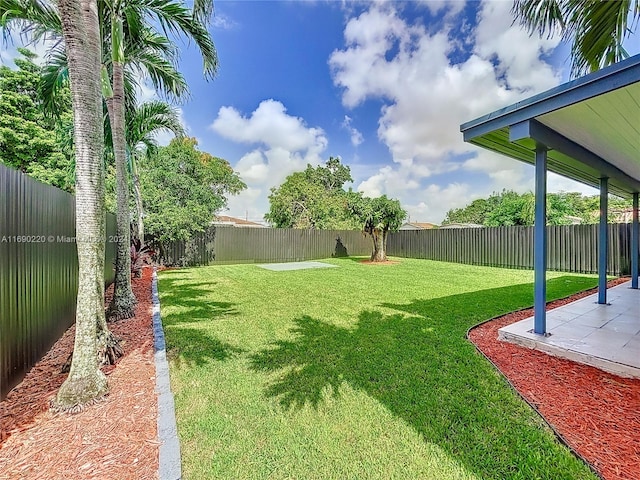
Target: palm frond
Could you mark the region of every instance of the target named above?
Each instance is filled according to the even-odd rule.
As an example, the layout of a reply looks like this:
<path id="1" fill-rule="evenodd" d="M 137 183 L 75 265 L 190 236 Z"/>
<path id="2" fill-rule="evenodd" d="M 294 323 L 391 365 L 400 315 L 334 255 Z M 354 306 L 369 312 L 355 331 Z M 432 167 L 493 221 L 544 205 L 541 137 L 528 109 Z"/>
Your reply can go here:
<path id="1" fill-rule="evenodd" d="M 148 149 L 152 150 L 157 146 L 154 135 L 160 131 L 168 131 L 177 136 L 183 136 L 185 132 L 180 120 L 180 116 L 178 110 L 165 102 L 159 101 L 149 101 L 139 105 L 133 110 L 128 113 L 126 133 L 128 146 L 131 150 L 135 150 L 138 145 L 142 144 Z"/>
<path id="2" fill-rule="evenodd" d="M 140 53 L 135 64 L 140 71 L 146 74 L 156 90 L 167 95 L 174 101 L 186 99 L 189 95 L 188 85 L 183 75 L 176 69 L 174 65 L 155 52 L 148 50 Z"/>
<path id="3" fill-rule="evenodd" d="M 64 103 L 68 100 L 62 98 L 61 93 L 63 88 L 68 85 L 69 80 L 67 59 L 64 45 L 60 43 L 49 50 L 45 58 L 45 63 L 42 68 L 39 86 L 39 93 L 43 101 L 43 106 L 45 113 L 50 116 L 57 117 L 59 112 L 63 110 Z"/>
<path id="4" fill-rule="evenodd" d="M 218 55 L 205 23 L 200 20 L 206 10 L 203 6 L 198 6 L 199 10 L 197 14 L 184 5 L 173 0 L 132 0 L 127 3 L 127 8 L 140 9 L 155 17 L 167 37 L 171 34 L 176 37 L 185 36 L 189 41 L 193 41 L 200 51 L 202 58 L 205 77 L 210 78 L 214 77 L 218 67 Z"/>
<path id="5" fill-rule="evenodd" d="M 25 36 L 34 41 L 52 37 L 58 37 L 62 35 L 62 24 L 57 10 L 55 6 L 52 2 L 39 0 L 0 0 L 0 26 L 7 31 L 17 30 L 20 34 Z"/>
<path id="6" fill-rule="evenodd" d="M 640 0 L 516 0 L 512 10 L 516 20 L 530 32 L 550 36 L 560 31 L 564 40 L 571 42 L 572 76 L 578 76 L 617 62 L 629 56 L 622 44 L 632 31 L 631 26 L 637 27 L 640 17 Z"/>

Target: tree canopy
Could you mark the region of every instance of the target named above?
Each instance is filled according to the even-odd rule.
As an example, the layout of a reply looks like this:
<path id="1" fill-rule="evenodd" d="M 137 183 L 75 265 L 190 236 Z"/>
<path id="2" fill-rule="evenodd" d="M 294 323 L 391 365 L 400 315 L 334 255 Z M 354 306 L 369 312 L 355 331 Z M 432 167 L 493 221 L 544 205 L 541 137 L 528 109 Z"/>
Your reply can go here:
<path id="1" fill-rule="evenodd" d="M 227 206 L 227 196 L 238 193 L 247 187 L 227 161 L 197 149 L 197 141 L 193 138 L 184 137 L 173 139 L 168 146 L 159 148 L 147 158 L 142 159 L 138 165 L 142 187 L 142 195 L 145 208 L 145 229 L 152 236 L 162 241 L 188 239 L 196 232 L 204 231 L 211 223 L 215 214 Z"/>
<path id="2" fill-rule="evenodd" d="M 287 177 L 282 185 L 272 189 L 269 197 L 270 209 L 265 218 L 269 223 L 278 228 L 345 229 L 354 229 L 360 227 L 358 220 L 351 215 L 347 208 L 347 197 L 344 188 L 345 183 L 352 181 L 349 167 L 342 164 L 340 158 L 331 156 L 324 166 L 313 167 L 309 164 L 303 172 L 295 172 Z"/>
<path id="3" fill-rule="evenodd" d="M 349 207 L 351 212 L 358 220 L 362 226 L 363 231 L 371 236 L 373 244 L 373 248 L 371 260 L 377 262 L 387 261 L 386 252 L 387 237 L 389 232 L 397 231 L 408 214 L 401 206 L 398 200 L 388 198 L 384 195 L 380 197 L 372 198 L 365 197 L 359 193 L 349 192 Z"/>
<path id="4" fill-rule="evenodd" d="M 18 169 L 43 182 L 63 189 L 70 192 L 74 191 L 74 165 L 71 146 L 72 124 L 71 106 L 68 90 L 61 93 L 66 102 L 61 102 L 62 109 L 56 119 L 49 118 L 43 113 L 41 96 L 39 90 L 41 68 L 33 62 L 38 57 L 28 49 L 18 48 L 21 56 L 13 61 L 18 68 L 13 70 L 6 66 L 0 66 L 0 162 Z"/>
<path id="5" fill-rule="evenodd" d="M 530 192 L 519 194 L 510 190 L 504 190 L 499 193 L 495 192 L 486 199 L 476 199 L 463 208 L 451 209 L 447 213 L 443 224 L 458 223 L 473 223 L 488 226 L 529 226 L 534 224 L 534 216 L 535 196 Z M 597 223 L 599 219 L 599 195 L 585 196 L 577 192 L 561 192 L 547 194 L 547 225 L 564 225 L 579 222 L 585 224 Z M 631 207 L 630 202 L 617 198 L 612 197 L 609 202 L 609 222 L 615 222 L 621 212 Z"/>
<path id="6" fill-rule="evenodd" d="M 360 229 L 371 236 L 373 243 L 373 252 L 371 257 L 373 261 L 386 261 L 386 240 L 388 232 L 397 230 L 407 215 L 401 206 L 399 201 L 382 196 L 377 198 L 369 198 L 351 190 L 345 190 L 345 184 L 352 181 L 349 167 L 341 163 L 340 157 L 330 157 L 324 166 L 313 167 L 309 164 L 303 172 L 295 172 L 287 177 L 284 183 L 277 188 L 273 188 L 269 197 L 270 209 L 264 218 L 277 228 L 347 229 Z"/>

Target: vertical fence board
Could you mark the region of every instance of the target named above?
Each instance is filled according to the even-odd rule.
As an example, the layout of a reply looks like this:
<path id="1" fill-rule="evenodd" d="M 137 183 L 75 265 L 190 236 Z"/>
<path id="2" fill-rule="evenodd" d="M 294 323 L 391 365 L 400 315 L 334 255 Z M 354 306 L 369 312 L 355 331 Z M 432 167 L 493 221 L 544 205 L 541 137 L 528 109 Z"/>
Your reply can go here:
<path id="1" fill-rule="evenodd" d="M 73 196 L 56 188 L 38 182 L 19 172 L 0 164 L 0 399 L 4 398 L 10 389 L 17 384 L 28 370 L 50 347 L 73 322 L 75 317 L 78 280 L 77 254 L 75 240 L 75 201 Z M 107 244 L 105 255 L 105 282 L 110 283 L 114 279 L 115 244 Z M 114 215 L 107 215 L 107 235 L 113 237 L 116 233 Z"/>
<path id="2" fill-rule="evenodd" d="M 189 242 L 169 242 L 161 246 L 161 259 L 163 263 L 174 265 L 200 265 L 242 263 L 269 263 L 318 259 L 344 255 L 368 256 L 372 249 L 371 240 L 358 231 L 335 231 L 225 227 L 212 227 L 206 232 L 197 235 Z M 393 256 L 522 269 L 533 269 L 534 228 L 520 226 L 461 229 L 406 230 L 389 234 L 386 253 Z M 548 226 L 547 269 L 580 273 L 597 273 L 597 225 Z M 629 260 L 630 230 L 626 224 L 609 226 L 610 247 L 608 265 L 608 272 L 613 275 L 624 274 L 628 269 Z"/>

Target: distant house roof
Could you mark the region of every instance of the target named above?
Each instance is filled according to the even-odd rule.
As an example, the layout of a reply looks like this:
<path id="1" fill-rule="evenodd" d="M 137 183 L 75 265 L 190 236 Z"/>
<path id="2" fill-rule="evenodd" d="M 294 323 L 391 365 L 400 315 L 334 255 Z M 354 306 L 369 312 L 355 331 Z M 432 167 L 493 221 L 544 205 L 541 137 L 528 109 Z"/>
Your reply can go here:
<path id="1" fill-rule="evenodd" d="M 244 227 L 253 228 L 269 228 L 264 225 L 235 217 L 219 215 L 212 223 L 213 225 L 224 226 Z"/>
<path id="2" fill-rule="evenodd" d="M 421 222 L 407 222 L 400 227 L 399 230 L 417 230 L 432 229 L 437 227 L 437 225 L 431 223 Z"/>
<path id="3" fill-rule="evenodd" d="M 471 228 L 483 228 L 483 225 L 472 223 L 451 223 L 449 224 L 442 225 L 441 224 L 440 229 L 452 229 Z"/>

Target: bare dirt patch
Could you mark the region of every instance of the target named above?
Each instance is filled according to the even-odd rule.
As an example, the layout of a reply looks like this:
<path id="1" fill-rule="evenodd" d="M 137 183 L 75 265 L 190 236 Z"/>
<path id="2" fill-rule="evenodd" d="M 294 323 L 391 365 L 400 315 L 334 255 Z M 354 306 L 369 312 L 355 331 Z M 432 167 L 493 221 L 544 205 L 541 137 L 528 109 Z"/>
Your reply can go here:
<path id="1" fill-rule="evenodd" d="M 66 377 L 60 370 L 73 347 L 74 327 L 70 328 L 0 405 L 0 479 L 154 479 L 158 478 L 157 401 L 155 390 L 155 368 L 153 350 L 151 286 L 151 268 L 144 268 L 142 278 L 133 278 L 133 289 L 138 301 L 136 317 L 109 324 L 112 331 L 124 340 L 125 355 L 115 365 L 102 368 L 109 380 L 110 392 L 106 399 L 74 415 L 52 413 L 48 409 L 49 403 Z"/>
<path id="2" fill-rule="evenodd" d="M 562 439 L 606 480 L 640 480 L 640 387 L 640 380 L 619 377 L 592 367 L 505 342 L 498 341 L 498 328 L 532 316 L 533 310 L 529 309 L 496 318 L 471 330 L 468 336 L 479 350 L 487 356 L 515 388 L 553 427 Z M 547 304 L 549 310 L 594 293 L 595 289 Z M 629 279 L 617 279 L 609 283 L 610 288 Z"/>

